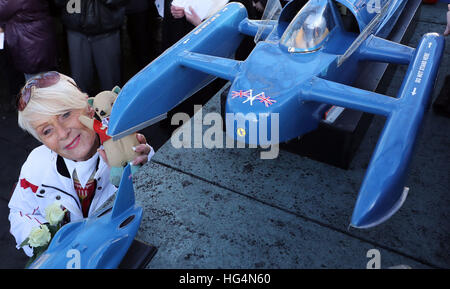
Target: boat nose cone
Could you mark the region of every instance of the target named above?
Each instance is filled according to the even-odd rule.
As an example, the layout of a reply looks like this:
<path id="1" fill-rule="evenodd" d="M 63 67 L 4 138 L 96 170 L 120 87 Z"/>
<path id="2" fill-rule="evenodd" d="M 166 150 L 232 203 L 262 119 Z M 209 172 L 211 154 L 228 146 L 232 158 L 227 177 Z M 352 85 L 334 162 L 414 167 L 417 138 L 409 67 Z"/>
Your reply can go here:
<path id="1" fill-rule="evenodd" d="M 393 193 L 389 194 L 385 194 L 376 199 L 370 198 L 366 198 L 365 196 L 359 197 L 355 206 L 352 217 L 350 226 L 362 229 L 376 226 L 382 223 L 388 219 L 398 211 L 401 207 L 406 199 L 409 190 L 406 186 L 400 193 L 396 194 Z"/>

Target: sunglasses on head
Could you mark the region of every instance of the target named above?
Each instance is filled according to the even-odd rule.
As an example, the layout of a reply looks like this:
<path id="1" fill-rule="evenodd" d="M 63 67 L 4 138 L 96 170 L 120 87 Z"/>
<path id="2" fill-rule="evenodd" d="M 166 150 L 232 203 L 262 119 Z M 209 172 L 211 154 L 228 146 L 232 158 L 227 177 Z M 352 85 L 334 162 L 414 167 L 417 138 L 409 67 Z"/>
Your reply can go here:
<path id="1" fill-rule="evenodd" d="M 53 85 L 57 83 L 60 79 L 60 74 L 54 70 L 49 72 L 43 73 L 33 77 L 27 81 L 26 85 L 22 89 L 18 95 L 17 102 L 17 108 L 19 111 L 23 111 L 28 103 L 31 97 L 32 87 L 41 88 L 45 88 Z"/>

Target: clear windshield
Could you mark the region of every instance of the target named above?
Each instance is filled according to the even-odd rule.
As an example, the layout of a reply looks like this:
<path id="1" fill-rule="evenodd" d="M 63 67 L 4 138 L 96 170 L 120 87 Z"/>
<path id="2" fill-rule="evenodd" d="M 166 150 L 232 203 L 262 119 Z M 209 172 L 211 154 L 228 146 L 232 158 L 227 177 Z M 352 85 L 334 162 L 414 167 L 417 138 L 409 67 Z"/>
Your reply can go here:
<path id="1" fill-rule="evenodd" d="M 314 1 L 310 1 L 300 10 L 285 31 L 281 39 L 281 44 L 288 47 L 290 52 L 310 52 L 319 49 L 329 33 L 333 29 L 335 24 L 329 4 L 319 4 Z"/>

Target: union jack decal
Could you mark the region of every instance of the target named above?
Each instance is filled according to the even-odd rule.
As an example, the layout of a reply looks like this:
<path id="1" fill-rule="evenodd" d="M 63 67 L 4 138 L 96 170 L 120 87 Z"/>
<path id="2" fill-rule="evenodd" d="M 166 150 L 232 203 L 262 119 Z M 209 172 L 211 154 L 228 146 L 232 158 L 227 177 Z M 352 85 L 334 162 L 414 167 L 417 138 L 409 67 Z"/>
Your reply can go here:
<path id="1" fill-rule="evenodd" d="M 244 90 L 241 90 L 237 91 L 232 91 L 232 99 L 233 99 L 237 97 L 241 98 L 246 97 L 248 97 L 252 95 L 252 90 L 242 91 Z"/>
<path id="2" fill-rule="evenodd" d="M 256 96 L 257 100 L 258 100 L 262 103 L 264 103 L 266 107 L 268 107 L 274 103 L 276 103 L 276 100 L 274 100 L 269 97 L 265 96 L 265 93 L 263 92 L 257 95 Z"/>
<path id="3" fill-rule="evenodd" d="M 244 91 L 242 90 L 236 91 L 232 91 L 231 95 L 232 99 L 237 98 L 245 98 L 245 100 L 241 103 L 245 103 L 249 102 L 251 106 L 253 105 L 253 101 L 257 100 L 262 103 L 267 107 L 268 107 L 274 103 L 276 103 L 276 100 L 269 98 L 271 97 L 265 96 L 265 95 L 264 91 L 256 95 L 253 95 L 253 91 L 252 89 Z"/>

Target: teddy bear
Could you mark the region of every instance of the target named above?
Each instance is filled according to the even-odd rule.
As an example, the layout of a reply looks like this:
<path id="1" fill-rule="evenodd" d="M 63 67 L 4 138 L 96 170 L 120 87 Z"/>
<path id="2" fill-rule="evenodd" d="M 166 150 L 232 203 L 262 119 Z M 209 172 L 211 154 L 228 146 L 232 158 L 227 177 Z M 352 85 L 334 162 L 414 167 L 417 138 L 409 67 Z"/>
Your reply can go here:
<path id="1" fill-rule="evenodd" d="M 113 105 L 121 89 L 117 86 L 110 91 L 105 91 L 101 92 L 94 97 L 89 97 L 88 100 L 89 105 L 94 109 L 96 114 L 101 120 L 94 119 L 84 115 L 80 115 L 79 119 L 81 123 L 90 129 L 95 131 L 100 136 L 100 141 L 104 148 L 110 168 L 110 180 L 113 185 L 119 186 L 124 167 L 139 155 L 134 151 L 134 147 L 138 146 L 139 144 L 135 133 L 128 135 L 117 140 L 113 140 L 107 133 L 109 117 L 111 113 Z M 133 175 L 136 172 L 140 166 L 131 165 L 131 171 Z"/>

